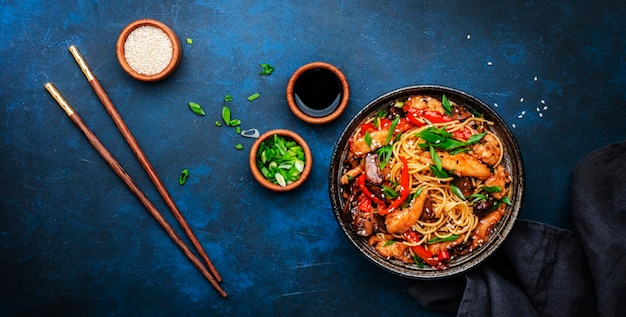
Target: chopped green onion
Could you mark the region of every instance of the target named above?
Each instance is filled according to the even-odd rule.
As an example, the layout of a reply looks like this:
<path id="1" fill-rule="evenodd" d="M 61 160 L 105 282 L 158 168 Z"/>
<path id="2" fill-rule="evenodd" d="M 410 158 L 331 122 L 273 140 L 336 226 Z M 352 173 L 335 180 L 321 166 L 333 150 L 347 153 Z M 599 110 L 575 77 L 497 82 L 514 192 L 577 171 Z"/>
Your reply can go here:
<path id="1" fill-rule="evenodd" d="M 366 131 L 365 136 L 364 134 L 364 139 L 366 143 L 367 146 L 371 148 L 371 141 L 372 143 L 371 134 L 370 136 L 369 131 Z"/>
<path id="2" fill-rule="evenodd" d="M 481 200 L 485 200 L 487 199 L 487 195 L 481 194 L 472 194 L 467 198 L 471 198 L 472 199 L 471 203 L 474 203 Z"/>
<path id="3" fill-rule="evenodd" d="M 502 198 L 501 201 L 506 204 L 508 205 L 512 205 L 512 203 L 509 198 L 510 197 L 506 196 Z"/>
<path id="4" fill-rule="evenodd" d="M 485 186 L 481 188 L 483 189 L 483 190 L 489 193 L 501 192 L 503 190 L 498 186 Z"/>
<path id="5" fill-rule="evenodd" d="M 271 65 L 267 63 L 261 63 L 260 65 L 262 68 L 262 72 L 261 70 L 260 75 L 269 75 L 273 73 L 274 69 L 275 68 Z"/>
<path id="6" fill-rule="evenodd" d="M 229 94 L 228 94 L 224 97 L 224 101 L 227 102 L 231 102 L 233 101 L 233 97 Z"/>
<path id="7" fill-rule="evenodd" d="M 285 180 L 283 176 L 279 173 L 278 172 L 275 176 L 276 181 L 280 186 L 285 187 L 287 185 Z"/>
<path id="8" fill-rule="evenodd" d="M 400 116 L 397 116 L 393 121 L 390 126 L 389 131 L 386 138 L 385 143 L 386 144 L 388 144 L 392 137 L 394 133 L 396 127 L 399 122 L 400 118 Z"/>
<path id="9" fill-rule="evenodd" d="M 192 45 L 193 43 L 192 39 L 191 38 L 187 38 L 186 40 L 187 44 Z"/>
<path id="10" fill-rule="evenodd" d="M 236 144 L 235 147 L 237 150 L 242 150 L 244 148 L 242 144 Z"/>
<path id="11" fill-rule="evenodd" d="M 222 117 L 227 126 L 229 126 L 231 121 L 231 113 L 229 108 L 225 106 L 222 109 Z"/>
<path id="12" fill-rule="evenodd" d="M 458 197 L 463 200 L 467 200 L 466 199 L 464 195 L 459 187 L 453 184 L 450 184 L 449 186 L 453 194 L 454 194 Z"/>
<path id="13" fill-rule="evenodd" d="M 241 134 L 241 129 L 238 125 L 236 128 L 236 132 L 237 134 Z"/>
<path id="14" fill-rule="evenodd" d="M 437 169 L 436 167 L 431 165 L 432 166 L 429 166 L 430 169 L 437 178 L 448 178 L 449 176 L 446 171 L 442 169 L 442 170 Z"/>
<path id="15" fill-rule="evenodd" d="M 260 94 L 259 93 L 255 93 L 247 97 L 248 101 L 253 101 L 259 98 L 260 96 Z"/>
<path id="16" fill-rule="evenodd" d="M 382 190 L 386 197 L 390 199 L 394 199 L 398 197 L 398 193 L 393 189 L 389 187 L 385 186 L 383 186 Z"/>
<path id="17" fill-rule="evenodd" d="M 234 119 L 230 121 L 228 125 L 231 126 L 235 127 L 240 125 L 241 124 L 241 120 L 237 119 Z"/>
<path id="18" fill-rule="evenodd" d="M 429 240 L 425 243 L 428 244 L 432 244 L 442 242 L 450 242 L 455 240 L 459 238 L 461 236 L 457 235 L 450 235 L 452 236 L 441 238 L 437 237 Z"/>
<path id="19" fill-rule="evenodd" d="M 219 121 L 215 121 L 215 126 L 220 127 L 221 127 L 222 123 Z"/>
<path id="20" fill-rule="evenodd" d="M 390 159 L 392 152 L 392 147 L 391 145 L 387 145 L 378 149 L 377 152 L 380 161 L 379 166 L 380 169 L 383 169 L 386 165 Z"/>
<path id="21" fill-rule="evenodd" d="M 188 169 L 183 169 L 180 173 L 178 182 L 179 182 L 180 186 L 181 185 L 185 184 L 189 175 L 189 173 Z"/>
<path id="22" fill-rule="evenodd" d="M 431 156 L 431 157 L 434 162 L 436 169 L 440 171 L 442 170 L 442 163 L 441 159 L 437 154 L 433 146 L 429 144 L 429 149 Z"/>
<path id="23" fill-rule="evenodd" d="M 393 240 L 387 240 L 384 244 L 383 246 L 388 246 L 393 244 L 397 241 Z"/>
<path id="24" fill-rule="evenodd" d="M 451 105 L 446 95 L 444 94 L 443 93 L 442 100 L 442 105 L 444 109 L 446 114 L 450 116 L 452 115 Z"/>
<path id="25" fill-rule="evenodd" d="M 204 116 L 205 114 L 204 110 L 202 108 L 199 104 L 192 102 L 188 102 L 189 106 L 192 111 L 197 114 L 200 115 Z"/>

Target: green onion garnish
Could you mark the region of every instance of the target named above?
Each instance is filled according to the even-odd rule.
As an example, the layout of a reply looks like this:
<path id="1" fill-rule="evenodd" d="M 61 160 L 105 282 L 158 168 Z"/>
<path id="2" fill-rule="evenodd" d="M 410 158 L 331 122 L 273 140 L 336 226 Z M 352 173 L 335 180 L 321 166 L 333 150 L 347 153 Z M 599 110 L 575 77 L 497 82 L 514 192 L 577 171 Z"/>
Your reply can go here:
<path id="1" fill-rule="evenodd" d="M 192 111 L 197 114 L 200 115 L 204 116 L 205 114 L 204 110 L 202 108 L 199 104 L 192 102 L 188 102 L 189 106 Z"/>
<path id="2" fill-rule="evenodd" d="M 259 93 L 255 93 L 247 97 L 248 101 L 252 101 L 257 99 L 261 96 L 260 95 Z"/>
<path id="3" fill-rule="evenodd" d="M 180 174 L 179 176 L 179 180 L 178 181 L 180 185 L 181 185 L 185 184 L 189 175 L 189 173 L 188 169 L 183 169 Z"/>

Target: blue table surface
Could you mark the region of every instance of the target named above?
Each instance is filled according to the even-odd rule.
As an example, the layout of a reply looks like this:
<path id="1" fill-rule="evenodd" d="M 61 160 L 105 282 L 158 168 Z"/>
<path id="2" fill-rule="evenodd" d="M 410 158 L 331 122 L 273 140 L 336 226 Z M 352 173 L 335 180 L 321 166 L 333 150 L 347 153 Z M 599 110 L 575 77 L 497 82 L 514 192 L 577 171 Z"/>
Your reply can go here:
<path id="1" fill-rule="evenodd" d="M 510 126 L 523 153 L 527 188 L 520 218 L 571 229 L 569 206 L 569 173 L 580 158 L 598 147 L 624 140 L 626 133 L 626 7 L 622 1 L 327 1 L 296 1 L 292 3 L 265 1 L 39 1 L 25 0 L 0 3 L 0 132 L 0 315 L 131 315 L 152 316 L 221 315 L 236 316 L 257 315 L 438 316 L 446 314 L 425 310 L 407 291 L 414 281 L 389 274 L 363 258 L 342 234 L 332 212 L 327 188 L 330 153 L 345 125 L 365 104 L 387 91 L 414 84 L 438 84 L 460 89 L 490 104 Z M 174 220 L 69 53 L 68 46 L 77 45 L 150 160 L 223 277 L 228 299 L 221 299 L 86 140 L 43 87 L 46 82 L 53 83 L 178 231 Z M 308 141 L 314 156 L 313 173 L 301 188 L 289 193 L 272 193 L 255 182 L 248 167 L 248 152 L 254 140 L 237 135 L 233 128 L 215 126 L 228 93 L 235 99 L 228 105 L 243 129 L 256 128 L 262 132 L 276 128 L 291 128 Z M 170 26 L 182 41 L 183 58 L 178 70 L 168 79 L 157 83 L 138 82 L 124 73 L 115 57 L 115 43 L 124 26 L 139 18 L 154 18 Z M 285 84 L 299 65 L 321 60 L 338 66 L 348 78 L 351 94 L 347 109 L 336 121 L 320 126 L 300 122 L 286 107 Z M 276 69 L 271 76 L 261 76 L 259 63 L 271 63 Z M 188 108 L 189 101 L 201 104 L 207 116 L 198 116 Z M 187 184 L 178 185 L 178 174 L 185 167 L 191 172 Z M 245 97 L 258 92 L 261 98 L 249 103 Z"/>

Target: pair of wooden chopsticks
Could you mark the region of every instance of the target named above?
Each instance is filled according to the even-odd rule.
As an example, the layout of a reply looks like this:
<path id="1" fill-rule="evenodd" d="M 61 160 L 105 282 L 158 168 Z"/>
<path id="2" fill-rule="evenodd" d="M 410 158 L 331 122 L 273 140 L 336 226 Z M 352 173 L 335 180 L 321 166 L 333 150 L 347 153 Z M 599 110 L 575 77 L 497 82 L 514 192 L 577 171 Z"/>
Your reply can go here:
<path id="1" fill-rule="evenodd" d="M 196 249 L 206 264 L 206 268 L 170 225 L 157 209 L 139 188 L 118 162 L 83 121 L 52 83 L 46 83 L 45 87 L 76 125 L 85 135 L 93 146 L 148 210 L 170 237 L 206 278 L 222 297 L 226 297 L 227 293 L 222 289 L 219 283 L 222 279 L 178 208 L 149 161 L 101 85 L 76 47 L 72 45 L 69 50 L 80 67 L 93 89 L 120 131 L 151 180 Z"/>

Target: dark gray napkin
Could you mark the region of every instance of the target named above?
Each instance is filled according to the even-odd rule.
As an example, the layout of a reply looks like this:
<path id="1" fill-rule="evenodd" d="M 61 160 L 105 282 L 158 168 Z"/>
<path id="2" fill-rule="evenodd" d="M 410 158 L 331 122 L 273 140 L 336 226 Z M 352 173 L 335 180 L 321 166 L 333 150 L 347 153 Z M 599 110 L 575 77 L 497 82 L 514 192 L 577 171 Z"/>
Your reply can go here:
<path id="1" fill-rule="evenodd" d="M 425 307 L 433 310 L 455 312 L 460 316 L 623 316 L 626 302 L 626 142 L 604 147 L 591 153 L 579 161 L 572 171 L 571 188 L 571 205 L 575 228 L 574 232 L 535 222 L 518 220 L 500 249 L 483 264 L 462 276 L 442 280 L 418 282 L 408 291 Z"/>

